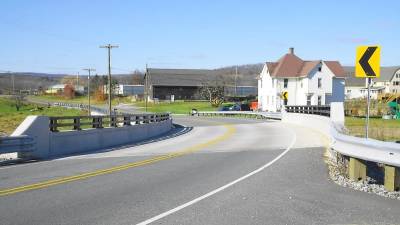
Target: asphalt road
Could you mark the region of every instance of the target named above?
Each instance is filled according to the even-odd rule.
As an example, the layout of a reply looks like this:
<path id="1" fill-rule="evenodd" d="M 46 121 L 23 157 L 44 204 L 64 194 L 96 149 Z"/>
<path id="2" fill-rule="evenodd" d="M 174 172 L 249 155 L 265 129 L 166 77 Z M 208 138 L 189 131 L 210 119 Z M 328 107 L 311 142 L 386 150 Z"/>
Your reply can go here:
<path id="1" fill-rule="evenodd" d="M 218 118 L 186 117 L 175 117 L 175 122 L 192 128 L 177 128 L 176 132 L 157 140 L 137 145 L 104 150 L 89 154 L 79 155 L 47 161 L 12 166 L 0 167 L 0 224 L 132 224 L 153 222 L 155 224 L 400 224 L 400 202 L 338 186 L 328 179 L 327 168 L 323 160 L 325 141 L 318 133 L 279 122 L 267 122 L 259 120 Z"/>

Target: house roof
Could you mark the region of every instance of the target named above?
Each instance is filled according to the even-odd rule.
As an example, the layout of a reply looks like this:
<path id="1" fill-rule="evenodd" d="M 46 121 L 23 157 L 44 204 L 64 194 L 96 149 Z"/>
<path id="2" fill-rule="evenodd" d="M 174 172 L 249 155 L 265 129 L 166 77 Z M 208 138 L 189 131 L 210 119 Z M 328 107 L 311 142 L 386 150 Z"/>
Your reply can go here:
<path id="1" fill-rule="evenodd" d="M 346 76 L 346 86 L 365 86 L 366 84 L 365 79 L 361 78 L 356 78 L 355 75 L 355 70 L 354 66 L 346 66 L 342 68 L 344 68 Z M 381 67 L 380 70 L 380 77 L 378 78 L 374 78 L 374 81 L 381 82 L 390 82 L 393 78 L 394 74 L 399 70 L 400 70 L 400 66 L 392 66 L 388 67 Z"/>
<path id="2" fill-rule="evenodd" d="M 266 62 L 266 65 L 272 77 L 282 77 L 287 78 L 304 77 L 308 75 L 322 60 L 305 61 L 301 59 L 293 53 L 291 48 L 291 52 L 287 53 L 276 62 Z M 341 78 L 346 77 L 342 67 L 338 61 L 323 61 L 328 67 L 336 77 L 340 77 Z"/>
<path id="3" fill-rule="evenodd" d="M 365 79 L 357 78 L 355 76 L 355 71 L 354 67 L 350 66 L 344 66 L 343 68 L 345 72 L 346 76 L 346 80 L 345 84 L 346 86 L 357 87 L 364 87 L 366 86 L 366 82 Z"/>
<path id="4" fill-rule="evenodd" d="M 343 78 L 347 77 L 344 69 L 338 61 L 323 61 L 336 77 Z"/>
<path id="5" fill-rule="evenodd" d="M 148 68 L 148 78 L 151 85 L 158 86 L 194 86 L 198 87 L 203 86 L 204 83 L 207 82 L 224 79 L 226 83 L 234 85 L 235 74 L 227 74 L 223 75 L 219 74 L 214 70 L 194 69 L 170 69 Z M 236 82 L 237 86 L 257 86 L 257 81 L 254 76 L 251 76 L 238 74 L 236 78 Z"/>

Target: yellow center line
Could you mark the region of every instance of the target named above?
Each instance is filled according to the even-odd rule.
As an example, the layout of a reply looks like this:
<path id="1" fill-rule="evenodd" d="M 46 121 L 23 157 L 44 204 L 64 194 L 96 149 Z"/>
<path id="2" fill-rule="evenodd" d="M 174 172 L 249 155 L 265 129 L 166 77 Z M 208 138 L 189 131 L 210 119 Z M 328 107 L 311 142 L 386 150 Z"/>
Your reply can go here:
<path id="1" fill-rule="evenodd" d="M 40 189 L 52 186 L 80 180 L 86 179 L 97 176 L 102 175 L 113 173 L 119 171 L 126 170 L 132 168 L 154 163 L 160 161 L 177 157 L 181 156 L 198 151 L 202 149 L 227 139 L 235 133 L 236 129 L 232 125 L 222 124 L 227 130 L 224 134 L 217 137 L 206 142 L 202 143 L 186 148 L 182 150 L 166 154 L 137 162 L 129 163 L 105 169 L 96 170 L 94 171 L 65 177 L 53 179 L 32 184 L 28 185 L 21 186 L 13 188 L 9 188 L 0 190 L 0 196 L 4 196 L 26 191 Z"/>

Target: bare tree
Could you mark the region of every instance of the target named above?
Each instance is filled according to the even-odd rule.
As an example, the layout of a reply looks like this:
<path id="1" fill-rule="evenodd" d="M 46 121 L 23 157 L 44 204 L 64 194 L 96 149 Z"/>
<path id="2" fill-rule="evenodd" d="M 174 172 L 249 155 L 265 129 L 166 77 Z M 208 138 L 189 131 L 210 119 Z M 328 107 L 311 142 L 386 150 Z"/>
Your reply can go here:
<path id="1" fill-rule="evenodd" d="M 135 85 L 140 85 L 144 84 L 144 80 L 143 78 L 144 76 L 142 72 L 138 70 L 135 70 L 132 75 L 132 83 Z"/>
<path id="2" fill-rule="evenodd" d="M 212 106 L 217 107 L 221 105 L 223 103 L 224 99 L 225 91 L 225 87 L 229 85 L 232 82 L 230 77 L 225 75 L 217 75 L 214 80 L 205 80 L 202 82 L 202 86 L 199 90 L 199 95 L 208 100 Z"/>
<path id="3" fill-rule="evenodd" d="M 13 96 L 13 97 L 15 101 L 15 106 L 17 111 L 19 111 L 19 110 L 23 105 L 24 100 L 24 96 L 21 94 L 17 94 Z"/>
<path id="4" fill-rule="evenodd" d="M 66 84 L 64 87 L 64 97 L 67 99 L 73 99 L 75 96 L 75 90 L 73 85 L 71 84 Z"/>

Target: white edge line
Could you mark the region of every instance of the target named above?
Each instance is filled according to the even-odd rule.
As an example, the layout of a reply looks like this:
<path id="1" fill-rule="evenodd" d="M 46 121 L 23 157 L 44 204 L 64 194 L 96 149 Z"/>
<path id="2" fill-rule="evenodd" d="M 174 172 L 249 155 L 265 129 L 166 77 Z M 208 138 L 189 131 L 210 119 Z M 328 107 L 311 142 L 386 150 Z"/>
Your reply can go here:
<path id="1" fill-rule="evenodd" d="M 270 166 L 281 158 L 286 154 L 288 153 L 295 143 L 297 138 L 295 132 L 291 131 L 294 135 L 294 137 L 290 145 L 279 155 L 271 161 L 257 169 L 231 182 L 214 190 L 203 195 L 186 203 L 185 203 L 165 212 L 139 223 L 136 224 L 139 225 L 146 225 L 161 219 L 165 217 L 183 209 L 196 203 L 228 188 L 239 182 L 240 182 L 264 170 L 265 169 Z"/>

